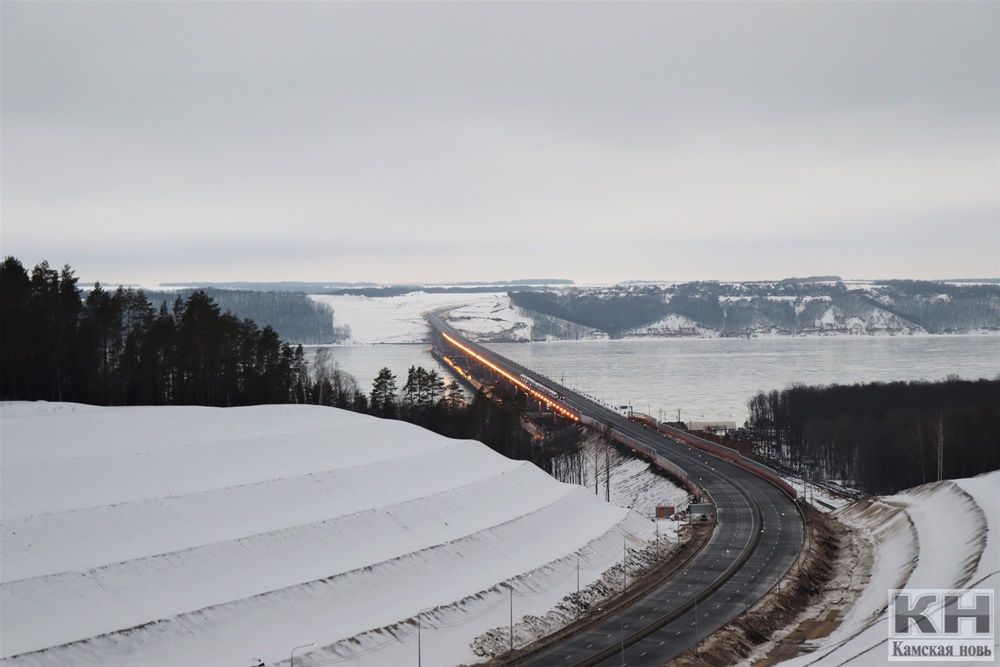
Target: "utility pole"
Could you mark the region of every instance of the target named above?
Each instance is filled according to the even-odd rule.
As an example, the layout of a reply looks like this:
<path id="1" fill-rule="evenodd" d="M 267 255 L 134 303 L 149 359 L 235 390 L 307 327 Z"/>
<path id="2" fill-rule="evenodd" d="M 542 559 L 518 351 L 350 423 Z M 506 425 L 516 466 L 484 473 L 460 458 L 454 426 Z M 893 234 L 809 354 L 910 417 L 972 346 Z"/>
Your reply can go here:
<path id="1" fill-rule="evenodd" d="M 581 611 L 582 603 L 580 583 L 580 562 L 581 554 L 578 550 L 577 554 L 577 620 L 579 620 Z M 586 555 L 596 555 L 596 551 L 591 551 Z"/>
<path id="2" fill-rule="evenodd" d="M 427 612 L 431 611 L 435 607 L 427 607 L 419 611 L 416 616 L 418 636 L 418 667 L 421 667 L 422 663 L 422 615 Z"/>

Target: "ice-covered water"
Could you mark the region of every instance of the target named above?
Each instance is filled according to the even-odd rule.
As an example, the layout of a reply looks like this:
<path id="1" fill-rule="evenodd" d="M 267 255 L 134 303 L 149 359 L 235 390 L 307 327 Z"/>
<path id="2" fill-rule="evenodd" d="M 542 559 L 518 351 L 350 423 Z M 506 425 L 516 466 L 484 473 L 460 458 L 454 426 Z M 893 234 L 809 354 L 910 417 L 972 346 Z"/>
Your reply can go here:
<path id="1" fill-rule="evenodd" d="M 852 337 L 794 337 L 739 339 L 681 339 L 613 340 L 493 344 L 488 347 L 514 360 L 614 404 L 632 404 L 635 409 L 675 419 L 679 408 L 683 419 L 731 419 L 741 423 L 746 417 L 746 401 L 758 390 L 780 389 L 792 383 L 821 384 L 882 380 L 941 379 L 952 373 L 964 378 L 995 377 L 1000 373 L 1000 335 L 972 336 Z M 444 370 L 429 354 L 427 345 L 333 346 L 332 355 L 342 368 L 356 376 L 366 390 L 380 367 L 386 365 L 404 380 L 407 367 L 412 364 Z"/>
<path id="2" fill-rule="evenodd" d="M 680 408 L 682 419 L 732 419 L 741 424 L 747 416 L 746 401 L 758 390 L 780 389 L 794 383 L 821 384 L 920 379 L 938 380 L 952 373 L 964 378 L 996 377 L 1000 372 L 1000 335 L 972 336 L 853 337 L 798 337 L 731 339 L 608 340 L 488 345 L 494 350 L 522 364 L 613 404 L 632 404 L 634 409 L 673 419 Z"/>

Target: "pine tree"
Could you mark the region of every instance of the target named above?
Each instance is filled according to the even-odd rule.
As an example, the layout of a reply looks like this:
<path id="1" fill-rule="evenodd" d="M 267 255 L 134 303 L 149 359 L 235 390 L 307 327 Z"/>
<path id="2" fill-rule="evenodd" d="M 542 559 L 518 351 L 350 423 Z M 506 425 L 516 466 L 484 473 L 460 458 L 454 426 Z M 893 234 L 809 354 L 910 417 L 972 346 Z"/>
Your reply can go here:
<path id="1" fill-rule="evenodd" d="M 371 394 L 370 407 L 373 414 L 385 417 L 395 417 L 397 410 L 397 390 L 396 377 L 388 368 L 383 367 L 378 373 L 373 383 Z"/>
<path id="2" fill-rule="evenodd" d="M 452 410 L 456 410 L 462 407 L 465 403 L 465 396 L 460 386 L 456 380 L 453 380 L 445 386 L 446 395 L 444 399 L 447 407 Z"/>
<path id="3" fill-rule="evenodd" d="M 429 405 L 434 405 L 444 396 L 445 386 L 443 379 L 434 369 L 425 374 L 426 392 L 426 403 Z"/>
<path id="4" fill-rule="evenodd" d="M 7 256 L 0 267 L 0 398 L 8 399 L 19 398 L 29 399 L 34 398 L 28 386 L 31 366 L 31 355 L 29 346 L 31 317 L 30 307 L 31 285 L 27 272 L 21 262 L 12 256 Z"/>
<path id="5" fill-rule="evenodd" d="M 421 382 L 417 370 L 416 366 L 410 366 L 407 373 L 407 379 L 402 389 L 401 400 L 402 406 L 408 409 L 415 407 L 418 403 L 421 386 Z"/>

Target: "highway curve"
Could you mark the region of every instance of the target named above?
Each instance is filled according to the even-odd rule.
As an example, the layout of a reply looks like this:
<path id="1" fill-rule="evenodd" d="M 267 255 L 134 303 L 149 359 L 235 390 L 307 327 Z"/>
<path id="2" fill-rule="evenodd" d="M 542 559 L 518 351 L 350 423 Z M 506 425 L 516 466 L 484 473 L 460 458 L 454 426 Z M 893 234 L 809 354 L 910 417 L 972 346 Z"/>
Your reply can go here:
<path id="1" fill-rule="evenodd" d="M 521 666 L 609 665 L 651 666 L 664 664 L 716 631 L 764 596 L 795 562 L 803 541 L 803 523 L 793 500 L 775 486 L 743 468 L 676 441 L 613 412 L 583 396 L 470 341 L 434 314 L 428 318 L 434 328 L 456 339 L 476 353 L 515 376 L 523 374 L 560 392 L 563 402 L 580 413 L 634 439 L 668 458 L 709 494 L 717 507 L 717 528 L 704 548 L 679 572 L 618 613 L 606 617 L 562 641 L 517 661 Z"/>

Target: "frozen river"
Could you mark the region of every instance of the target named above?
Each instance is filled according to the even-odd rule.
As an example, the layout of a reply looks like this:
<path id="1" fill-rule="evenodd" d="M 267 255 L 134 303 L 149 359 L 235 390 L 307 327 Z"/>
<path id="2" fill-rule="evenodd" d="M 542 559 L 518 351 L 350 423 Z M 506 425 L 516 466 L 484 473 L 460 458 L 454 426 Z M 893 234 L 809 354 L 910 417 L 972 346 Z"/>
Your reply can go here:
<path id="1" fill-rule="evenodd" d="M 1000 373 L 1000 336 L 841 337 L 796 337 L 733 339 L 661 339 L 492 344 L 488 347 L 520 363 L 613 404 L 632 404 L 635 409 L 674 419 L 680 409 L 682 419 L 731 419 L 741 423 L 746 417 L 746 401 L 758 390 L 780 389 L 792 383 L 823 384 L 881 380 L 941 379 L 952 373 L 964 378 L 995 377 Z M 379 368 L 385 364 L 405 381 L 405 371 L 412 363 L 443 370 L 430 356 L 427 345 L 376 345 L 332 347 L 334 359 L 367 389 Z"/>

